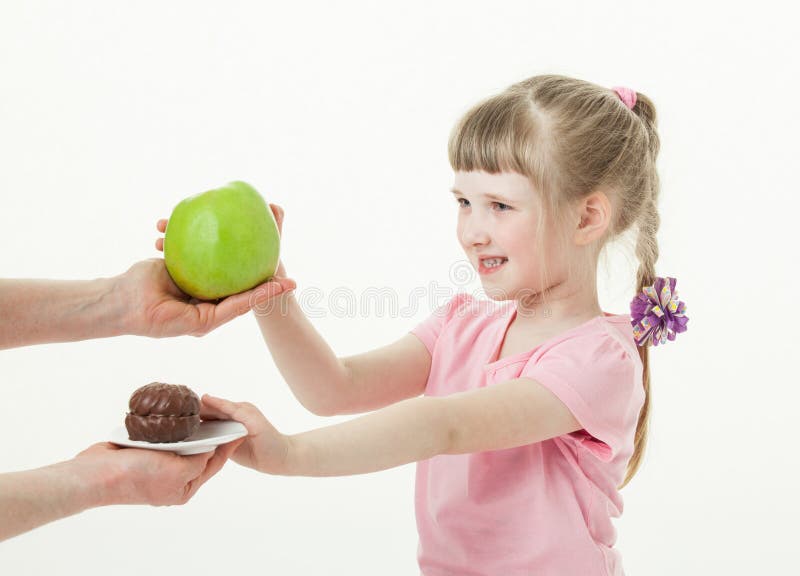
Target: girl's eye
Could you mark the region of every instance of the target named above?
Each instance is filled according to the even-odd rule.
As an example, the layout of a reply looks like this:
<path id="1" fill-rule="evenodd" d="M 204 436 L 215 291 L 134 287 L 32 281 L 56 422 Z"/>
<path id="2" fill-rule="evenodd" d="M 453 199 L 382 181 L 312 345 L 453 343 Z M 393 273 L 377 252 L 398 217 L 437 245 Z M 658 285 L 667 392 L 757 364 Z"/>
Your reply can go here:
<path id="1" fill-rule="evenodd" d="M 507 211 L 511 209 L 510 206 L 500 202 L 492 202 L 492 205 L 496 205 L 498 207 L 498 211 Z M 467 207 L 469 201 L 463 198 L 458 198 L 457 201 L 460 207 Z"/>

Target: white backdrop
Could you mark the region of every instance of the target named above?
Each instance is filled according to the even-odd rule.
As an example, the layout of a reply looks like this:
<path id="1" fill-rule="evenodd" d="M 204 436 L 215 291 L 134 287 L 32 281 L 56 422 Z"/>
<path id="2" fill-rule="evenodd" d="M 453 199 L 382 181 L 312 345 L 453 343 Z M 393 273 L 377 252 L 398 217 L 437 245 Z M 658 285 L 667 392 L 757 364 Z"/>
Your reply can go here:
<path id="1" fill-rule="evenodd" d="M 398 339 L 454 292 L 480 289 L 474 274 L 465 284 L 451 272 L 464 260 L 455 236 L 456 211 L 446 150 L 448 132 L 461 113 L 479 99 L 533 74 L 561 72 L 605 85 L 628 85 L 652 97 L 660 116 L 662 192 L 659 275 L 675 275 L 691 319 L 688 332 L 652 354 L 653 408 L 649 450 L 641 472 L 626 489 L 618 543 L 629 575 L 786 573 L 795 563 L 798 470 L 792 441 L 798 394 L 796 370 L 790 370 L 793 305 L 790 297 L 796 212 L 797 80 L 792 20 L 775 2 L 737 8 L 729 4 L 673 3 L 663 9 L 645 3 L 466 2 L 340 3 L 40 1 L 0 3 L 0 276 L 9 277 L 89 278 L 120 273 L 136 260 L 154 256 L 155 224 L 183 197 L 241 178 L 285 208 L 283 258 L 298 293 L 313 322 L 340 357 L 371 349 Z M 0 545 L 1 574 L 140 574 L 144 567 L 158 572 L 416 575 L 416 534 L 413 511 L 413 465 L 369 475 L 321 479 L 270 477 L 230 464 L 184 508 L 110 507 L 59 521 Z M 255 320 L 248 315 L 202 339 L 152 340 L 130 337 L 0 351 L 0 471 L 27 469 L 68 458 L 120 425 L 131 391 L 152 380 L 190 384 L 195 390 L 253 402 L 284 432 L 296 432 L 346 419 L 311 416 L 293 399 L 261 340 Z M 613 250 L 600 280 L 604 309 L 623 313 L 632 295 L 633 265 L 629 251 Z M 359 299 L 372 289 L 394 294 L 402 309 L 332 312 L 336 292 Z M 429 296 L 413 301 L 414 289 Z"/>

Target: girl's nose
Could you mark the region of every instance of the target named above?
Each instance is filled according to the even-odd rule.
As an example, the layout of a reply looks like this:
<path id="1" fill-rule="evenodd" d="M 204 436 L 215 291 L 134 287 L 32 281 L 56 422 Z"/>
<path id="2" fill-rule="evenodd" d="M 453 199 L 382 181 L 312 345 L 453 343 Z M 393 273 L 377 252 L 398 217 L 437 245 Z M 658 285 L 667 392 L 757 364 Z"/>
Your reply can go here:
<path id="1" fill-rule="evenodd" d="M 488 243 L 490 236 L 485 225 L 484 225 L 476 219 L 470 219 L 462 224 L 461 236 L 462 242 L 465 246 L 478 246 Z"/>

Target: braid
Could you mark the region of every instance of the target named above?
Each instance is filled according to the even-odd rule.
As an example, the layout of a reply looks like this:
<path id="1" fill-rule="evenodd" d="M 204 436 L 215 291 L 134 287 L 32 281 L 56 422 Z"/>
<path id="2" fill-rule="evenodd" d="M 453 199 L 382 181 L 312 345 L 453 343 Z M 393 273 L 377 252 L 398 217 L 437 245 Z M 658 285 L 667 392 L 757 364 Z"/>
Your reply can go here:
<path id="1" fill-rule="evenodd" d="M 636 254 L 640 262 L 637 274 L 637 293 L 655 281 L 655 264 L 659 255 L 656 235 L 660 222 L 660 217 L 652 196 L 643 207 L 636 247 Z M 621 487 L 626 485 L 637 471 L 641 463 L 646 444 L 649 427 L 650 385 L 649 354 L 649 346 L 637 346 L 643 367 L 642 381 L 645 395 L 644 402 L 639 415 L 634 440 L 634 452 L 629 462 L 625 479 Z"/>
<path id="2" fill-rule="evenodd" d="M 644 287 L 653 284 L 656 278 L 655 265 L 659 255 L 657 235 L 660 224 L 660 217 L 657 206 L 660 186 L 655 164 L 660 145 L 655 126 L 655 111 L 649 100 L 640 98 L 634 110 L 644 123 L 648 137 L 649 161 L 652 167 L 647 172 L 649 183 L 649 191 L 639 213 L 638 224 L 638 235 L 636 245 L 636 255 L 639 261 L 639 267 L 637 272 L 636 293 L 640 293 Z M 632 478 L 640 466 L 646 445 L 649 426 L 650 390 L 649 345 L 637 346 L 643 367 L 642 379 L 645 396 L 638 420 L 634 440 L 634 451 L 628 465 L 625 479 L 620 487 L 624 487 Z"/>
<path id="3" fill-rule="evenodd" d="M 660 225 L 660 217 L 657 210 L 655 199 L 652 197 L 644 203 L 639 221 L 639 228 L 636 246 L 636 255 L 639 261 L 639 267 L 637 273 L 637 293 L 644 287 L 654 282 L 656 277 L 655 266 L 659 253 L 656 234 Z"/>

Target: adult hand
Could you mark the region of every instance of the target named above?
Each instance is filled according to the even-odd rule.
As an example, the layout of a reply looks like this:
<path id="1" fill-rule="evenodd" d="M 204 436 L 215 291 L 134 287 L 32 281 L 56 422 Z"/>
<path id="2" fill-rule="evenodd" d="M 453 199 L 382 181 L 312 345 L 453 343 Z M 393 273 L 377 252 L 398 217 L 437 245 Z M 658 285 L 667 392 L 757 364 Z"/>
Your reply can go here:
<path id="1" fill-rule="evenodd" d="M 184 294 L 172 281 L 161 258 L 137 263 L 122 276 L 121 286 L 130 303 L 129 308 L 135 315 L 129 323 L 129 333 L 157 337 L 173 336 L 187 334 L 197 336 L 202 336 L 223 324 L 253 309 L 263 309 L 265 303 L 271 299 L 296 288 L 296 281 L 286 277 L 284 264 L 279 261 L 275 274 L 268 281 L 245 292 L 230 296 L 217 303 L 197 301 Z M 283 211 L 279 206 L 270 204 L 280 232 L 282 231 Z M 166 231 L 168 220 L 162 219 L 157 222 L 157 230 L 162 233 Z M 158 250 L 163 252 L 163 238 L 158 238 L 155 245 Z"/>
<path id="2" fill-rule="evenodd" d="M 249 433 L 230 458 L 241 465 L 252 468 L 261 472 L 273 474 L 284 474 L 287 470 L 287 459 L 290 446 L 289 438 L 278 431 L 253 404 L 245 402 L 239 403 L 211 396 L 206 394 L 202 398 L 200 415 L 203 420 L 216 419 L 234 420 L 243 424 Z"/>
<path id="3" fill-rule="evenodd" d="M 135 264 L 123 274 L 115 278 L 115 291 L 122 300 L 126 316 L 123 322 L 123 333 L 154 337 L 164 337 L 184 335 L 202 336 L 281 293 L 297 288 L 294 280 L 275 276 L 266 282 L 250 290 L 227 297 L 218 302 L 204 302 L 193 299 L 181 291 L 172 281 L 162 259 L 149 259 Z"/>
<path id="4" fill-rule="evenodd" d="M 169 505 L 186 503 L 208 479 L 221 469 L 224 463 L 243 441 L 239 439 L 205 454 L 186 456 L 140 449 L 120 448 L 108 443 L 95 444 L 69 460 L 32 470 L 0 474 L 0 541 L 17 535 L 42 525 L 95 507 L 116 504 L 136 504 Z"/>
<path id="5" fill-rule="evenodd" d="M 73 461 L 75 466 L 83 477 L 92 478 L 105 488 L 102 492 L 100 504 L 149 504 L 158 506 L 180 504 L 185 504 L 207 480 L 219 471 L 230 456 L 242 444 L 243 438 L 218 447 L 212 452 L 187 456 L 180 456 L 173 453 L 142 449 L 122 448 L 106 442 L 93 445 L 76 456 Z"/>

